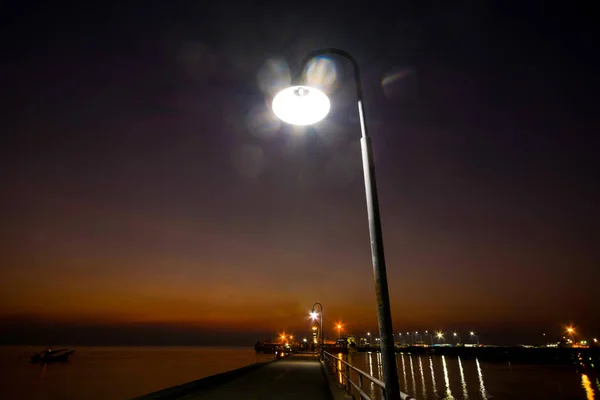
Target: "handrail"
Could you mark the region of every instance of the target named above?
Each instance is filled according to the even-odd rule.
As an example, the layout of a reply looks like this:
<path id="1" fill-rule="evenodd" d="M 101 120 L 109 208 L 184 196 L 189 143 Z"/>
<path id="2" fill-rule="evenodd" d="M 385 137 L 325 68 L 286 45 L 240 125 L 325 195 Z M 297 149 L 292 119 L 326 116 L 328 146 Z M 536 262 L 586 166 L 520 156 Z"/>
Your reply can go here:
<path id="1" fill-rule="evenodd" d="M 348 394 L 350 394 L 352 386 L 357 391 L 361 399 L 368 400 L 373 400 L 363 389 L 363 377 L 370 381 L 379 387 L 381 391 L 382 399 L 386 399 L 385 385 L 384 382 L 357 368 L 340 358 L 328 352 L 323 352 L 325 363 L 329 363 L 331 367 L 340 373 L 345 380 L 346 383 L 342 382 Z M 350 370 L 355 371 L 358 375 L 358 384 L 351 379 L 350 374 Z M 414 398 L 404 393 L 400 392 L 401 400 L 415 400 Z M 337 366 L 333 360 L 340 362 L 345 366 L 345 373 Z"/>

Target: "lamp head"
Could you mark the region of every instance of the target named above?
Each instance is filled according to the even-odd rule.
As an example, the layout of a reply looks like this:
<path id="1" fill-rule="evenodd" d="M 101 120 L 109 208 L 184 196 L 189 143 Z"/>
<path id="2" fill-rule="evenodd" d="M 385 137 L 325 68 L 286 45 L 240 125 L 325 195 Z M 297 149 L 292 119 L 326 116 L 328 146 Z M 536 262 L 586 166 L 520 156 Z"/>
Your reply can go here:
<path id="1" fill-rule="evenodd" d="M 328 97 L 321 91 L 315 88 L 307 86 L 292 86 L 282 90 L 273 98 L 272 107 L 274 114 L 283 121 L 295 125 L 310 125 L 320 121 L 330 112 L 330 102 Z"/>

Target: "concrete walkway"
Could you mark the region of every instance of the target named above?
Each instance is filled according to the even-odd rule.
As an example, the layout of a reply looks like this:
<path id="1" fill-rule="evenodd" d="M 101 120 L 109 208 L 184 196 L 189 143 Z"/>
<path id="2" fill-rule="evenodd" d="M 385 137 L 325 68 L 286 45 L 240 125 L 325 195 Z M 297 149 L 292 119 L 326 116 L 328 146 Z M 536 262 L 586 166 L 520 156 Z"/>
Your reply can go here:
<path id="1" fill-rule="evenodd" d="M 271 363 L 249 372 L 238 378 L 224 384 L 190 393 L 180 398 L 187 400 L 211 399 L 276 400 L 282 399 L 291 400 L 297 399 L 326 400 L 332 400 L 331 392 L 326 378 L 322 371 L 320 362 L 316 356 L 310 355 L 297 354 L 287 358 Z"/>

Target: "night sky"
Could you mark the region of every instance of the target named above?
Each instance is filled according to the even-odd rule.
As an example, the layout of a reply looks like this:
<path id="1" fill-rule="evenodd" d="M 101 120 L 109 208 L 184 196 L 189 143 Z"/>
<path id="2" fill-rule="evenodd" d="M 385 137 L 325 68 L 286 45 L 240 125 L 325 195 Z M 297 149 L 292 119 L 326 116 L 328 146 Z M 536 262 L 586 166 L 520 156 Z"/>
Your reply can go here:
<path id="1" fill-rule="evenodd" d="M 394 330 L 476 330 L 495 342 L 533 340 L 545 332 L 556 335 L 573 322 L 582 336 L 600 335 L 599 269 L 600 205 L 598 170 L 598 69 L 591 10 L 541 2 L 435 2 L 419 5 L 409 2 L 221 2 L 107 2 L 66 6 L 14 1 L 1 12 L 0 102 L 1 108 L 0 343 L 136 343 L 157 344 L 247 343 L 283 332 L 307 332 L 309 312 L 314 302 L 324 303 L 326 331 L 340 320 L 348 333 L 376 332 L 376 310 L 359 142 L 360 135 L 351 67 L 340 58 L 324 58 L 313 78 L 327 85 L 333 109 L 323 122 L 303 130 L 278 122 L 269 110 L 272 93 L 299 71 L 301 58 L 319 47 L 339 47 L 353 54 L 361 65 L 367 118 L 375 154 Z"/>

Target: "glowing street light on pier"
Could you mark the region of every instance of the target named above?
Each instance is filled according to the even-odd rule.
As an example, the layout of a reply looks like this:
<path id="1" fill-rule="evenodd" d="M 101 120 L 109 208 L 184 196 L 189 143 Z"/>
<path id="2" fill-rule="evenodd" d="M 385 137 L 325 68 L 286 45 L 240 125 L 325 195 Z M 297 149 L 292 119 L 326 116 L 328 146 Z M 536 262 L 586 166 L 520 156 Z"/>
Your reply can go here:
<path id="1" fill-rule="evenodd" d="M 312 310 L 310 314 L 310 316 L 313 320 L 313 321 L 317 319 L 318 315 L 318 314 L 315 309 L 315 306 L 319 305 L 320 309 L 320 356 L 322 360 L 323 358 L 324 344 L 324 339 L 323 322 L 324 318 L 323 313 L 323 308 L 322 304 L 318 302 L 313 304 Z M 316 331 L 317 327 L 313 325 L 313 331 Z"/>
<path id="2" fill-rule="evenodd" d="M 374 164 L 370 138 L 367 131 L 362 88 L 358 63 L 354 57 L 341 49 L 333 48 L 324 48 L 313 51 L 304 59 L 302 65 L 303 69 L 312 60 L 319 56 L 328 55 L 340 56 L 350 62 L 353 68 L 357 100 L 356 104 L 359 118 L 360 138 L 367 211 L 373 271 L 376 285 L 376 298 L 379 334 L 381 341 L 381 349 L 384 386 L 388 400 L 400 400 L 400 394 L 392 325 L 392 320 L 383 243 L 383 238 Z M 326 94 L 316 88 L 303 85 L 295 85 L 282 90 L 273 98 L 272 109 L 275 115 L 285 122 L 295 125 L 311 125 L 325 118 L 329 112 L 331 107 L 330 101 Z M 337 326 L 341 335 L 341 325 Z"/>

